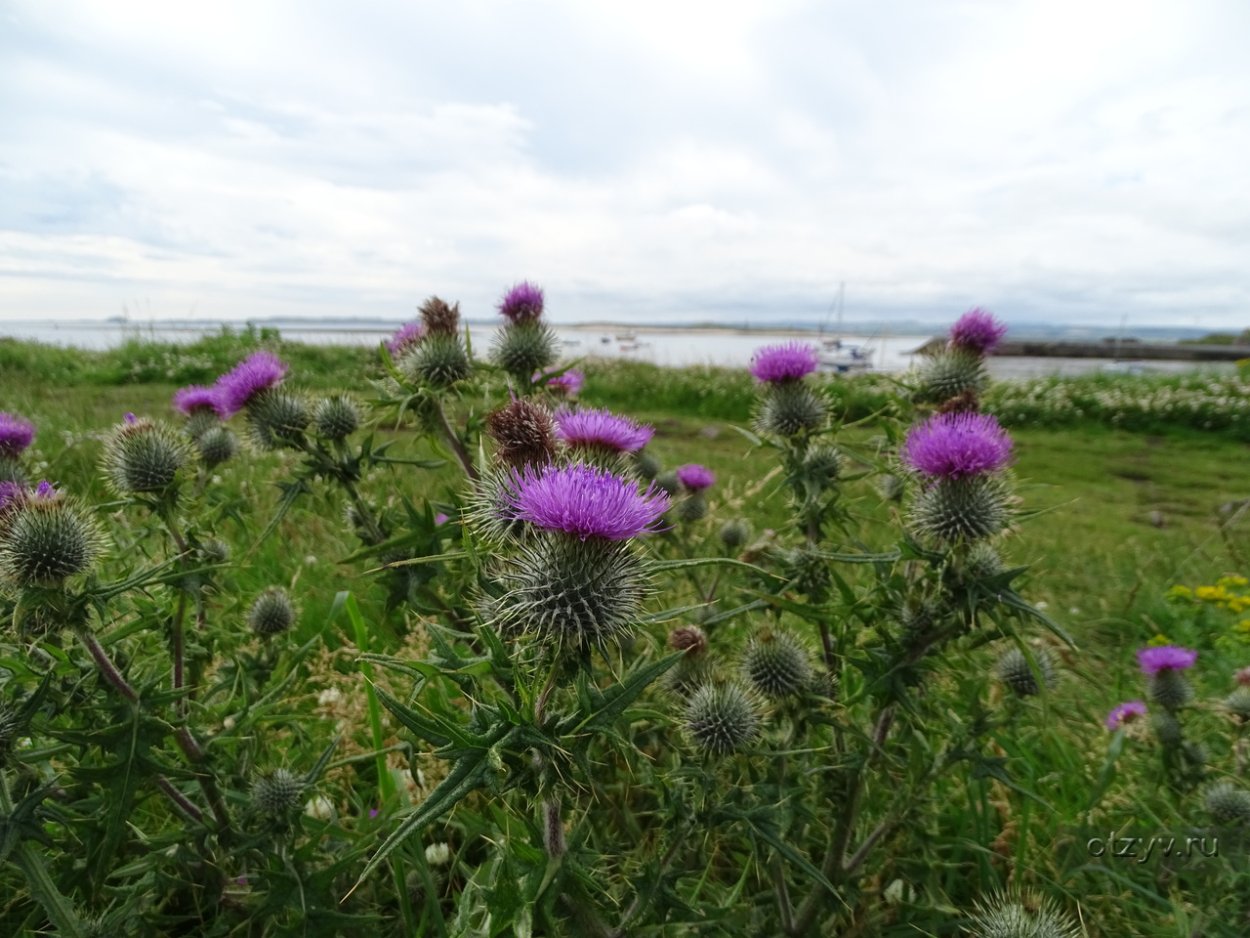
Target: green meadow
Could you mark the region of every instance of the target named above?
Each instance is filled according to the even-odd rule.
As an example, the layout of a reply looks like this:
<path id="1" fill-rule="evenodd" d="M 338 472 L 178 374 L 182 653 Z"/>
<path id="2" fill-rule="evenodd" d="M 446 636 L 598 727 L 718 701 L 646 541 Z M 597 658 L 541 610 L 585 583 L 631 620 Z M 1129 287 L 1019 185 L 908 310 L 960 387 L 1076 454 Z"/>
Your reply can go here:
<path id="1" fill-rule="evenodd" d="M 946 845 L 923 858 L 896 856 L 863 885 L 867 907 L 890 909 L 845 935 L 951 935 L 959 917 L 972 897 L 965 881 L 1039 888 L 1079 916 L 1085 934 L 1111 936 L 1230 936 L 1250 934 L 1246 854 L 1215 857 L 1109 859 L 1088 847 L 1089 838 L 1131 828 L 1169 835 L 1204 825 L 1200 797 L 1179 795 L 1161 782 L 1157 747 L 1144 735 L 1113 736 L 1103 724 L 1112 705 L 1145 695 L 1135 650 L 1164 640 L 1196 650 L 1194 723 L 1215 776 L 1233 778 L 1245 768 L 1242 728 L 1220 702 L 1234 690 L 1234 671 L 1250 664 L 1250 613 L 1225 605 L 1177 600 L 1173 588 L 1236 584 L 1250 567 L 1250 389 L 1245 378 L 1119 376 L 992 388 L 985 401 L 1011 431 L 1020 519 L 1000 545 L 1012 565 L 1028 566 L 1019 590 L 1073 639 L 1075 649 L 1048 639 L 1062 664 L 1060 680 L 1044 700 L 1021 704 L 1020 731 L 997 738 L 1003 772 L 950 775 L 936 789 L 925 835 Z M 251 350 L 270 348 L 291 365 L 290 386 L 315 391 L 348 388 L 366 401 L 380 372 L 375 349 L 307 347 L 284 342 L 273 333 L 226 334 L 183 347 L 135 343 L 97 354 L 0 339 L 0 410 L 28 417 L 39 431 L 26 460 L 33 481 L 45 478 L 98 505 L 113 499 L 96 468 L 105 434 L 126 414 L 172 420 L 171 395 L 181 385 L 210 382 Z M 745 518 L 756 537 L 786 530 L 791 512 L 773 454 L 748 439 L 755 389 L 746 373 L 588 361 L 581 403 L 627 413 L 657 431 L 647 450 L 665 467 L 700 462 L 718 476 L 695 541 L 709 544 L 724 521 Z M 232 572 L 235 595 L 221 598 L 220 627 L 245 618 L 251 598 L 274 583 L 289 587 L 302 606 L 294 644 L 312 642 L 339 654 L 332 665 L 305 659 L 303 706 L 315 710 L 319 668 L 351 673 L 357 638 L 334 604 L 341 591 L 353 593 L 377 653 L 412 654 L 414 623 L 386 608 L 386 591 L 371 562 L 348 561 L 355 549 L 340 494 L 323 487 L 295 500 L 275 528 Z M 887 549 L 902 508 L 881 496 L 870 470 L 886 445 L 884 419 L 902 414 L 896 382 L 879 376 L 823 379 L 844 428 L 835 439 L 847 458 L 846 503 L 863 549 Z M 373 431 L 406 458 L 445 461 L 431 469 L 396 466 L 367 475 L 360 485 L 369 497 L 451 506 L 461 502 L 464 481 L 446 450 L 404 425 L 382 422 Z M 223 538 L 248 543 L 281 506 L 280 482 L 296 461 L 290 452 L 250 452 L 214 470 L 221 500 L 247 502 L 261 521 L 223 518 Z M 0 866 L 0 921 L 38 922 L 19 874 Z M 909 931 L 910 902 L 929 909 L 923 925 Z M 965 659 L 988 671 L 994 660 L 984 648 Z M 452 416 L 464 420 L 475 405 L 465 400 Z M 296 734 L 294 744 L 313 753 L 317 744 Z M 685 934 L 658 929 L 637 934 Z"/>

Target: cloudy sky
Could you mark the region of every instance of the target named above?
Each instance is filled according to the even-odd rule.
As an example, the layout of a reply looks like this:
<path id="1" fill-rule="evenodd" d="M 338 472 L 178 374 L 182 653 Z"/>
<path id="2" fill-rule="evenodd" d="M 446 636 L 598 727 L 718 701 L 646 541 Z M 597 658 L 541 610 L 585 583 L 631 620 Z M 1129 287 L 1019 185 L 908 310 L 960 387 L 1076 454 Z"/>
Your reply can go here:
<path id="1" fill-rule="evenodd" d="M 271 0 L 203 3 L 0 0 L 0 319 L 110 316 L 239 318 L 287 315 L 404 317 L 430 293 L 461 301 L 467 316 L 486 317 L 505 287 L 525 277 L 544 285 L 555 320 L 821 318 L 844 280 L 847 318 L 945 319 L 980 304 L 1010 320 L 1250 327 L 1250 4 L 1240 0 L 1007 0 L 504 2 Z"/>

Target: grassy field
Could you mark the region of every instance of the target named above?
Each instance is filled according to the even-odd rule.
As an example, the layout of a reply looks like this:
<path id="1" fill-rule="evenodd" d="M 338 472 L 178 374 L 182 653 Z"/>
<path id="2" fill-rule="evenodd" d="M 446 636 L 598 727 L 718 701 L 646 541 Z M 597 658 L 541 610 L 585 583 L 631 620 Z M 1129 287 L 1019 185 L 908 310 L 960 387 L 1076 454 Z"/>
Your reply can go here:
<path id="1" fill-rule="evenodd" d="M 1110 704 L 1142 695 L 1133 651 L 1159 635 L 1199 651 L 1203 665 L 1194 675 L 1200 697 L 1226 695 L 1234 668 L 1250 665 L 1250 643 L 1233 629 L 1237 616 L 1170 603 L 1167 592 L 1177 584 L 1196 586 L 1248 570 L 1250 519 L 1241 507 L 1250 496 L 1249 446 L 1239 428 L 1205 432 L 1165 422 L 1148 432 L 1128 432 L 1086 418 L 1061 427 L 1016 427 L 1014 477 L 1026 516 L 1002 546 L 1012 563 L 1030 566 L 1024 591 L 1075 638 L 1079 650 L 1064 652 L 1065 678 L 1036 715 L 1055 720 L 1026 730 L 1004 754 L 1020 767 L 1019 785 L 1044 797 L 1045 809 L 1024 798 L 1010 812 L 1012 861 L 1104 913 L 1129 901 L 1125 914 L 1089 928 L 1092 935 L 1244 935 L 1215 928 L 1185 892 L 1164 886 L 1152 892 L 1136 877 L 1086 869 L 1055 839 L 1080 826 L 1118 824 L 1135 816 L 1155 816 L 1162 827 L 1176 820 L 1166 792 L 1148 785 L 1151 769 L 1126 770 L 1115 782 L 1104 776 L 1105 801 L 1094 809 L 1089 796 L 1104 760 L 1107 735 L 1100 725 Z M 40 428 L 28 460 L 36 478 L 71 482 L 92 502 L 111 498 L 94 470 L 104 433 L 126 413 L 168 418 L 172 393 L 181 384 L 210 381 L 251 349 L 276 345 L 276 337 L 254 334 L 209 340 L 187 350 L 135 344 L 115 352 L 90 355 L 0 340 L 0 410 L 23 414 Z M 658 376 L 645 366 L 591 365 L 582 402 L 619 409 L 657 429 L 649 450 L 666 468 L 694 461 L 711 467 L 719 477 L 700 533 L 710 539 L 721 522 L 746 517 L 757 532 L 786 525 L 790 509 L 773 471 L 775 460 L 734 430 L 749 423 L 753 391 L 743 375 L 696 369 Z M 250 598 L 273 583 L 295 587 L 302 606 L 300 639 L 320 634 L 333 646 L 343 633 L 322 631 L 337 592 L 349 589 L 359 598 L 366 621 L 384 622 L 382 587 L 357 564 L 341 563 L 355 547 L 344 526 L 342 498 L 321 491 L 304 497 L 235 573 L 238 598 L 225 600 L 224 615 L 243 618 Z M 291 385 L 311 389 L 346 387 L 366 394 L 362 377 L 377 373 L 372 350 L 309 348 L 284 344 L 275 346 L 292 367 Z M 294 461 L 289 453 L 254 453 L 221 467 L 222 492 L 250 500 L 262 520 L 278 509 L 279 492 L 273 484 Z M 398 496 L 452 506 L 464 488 L 451 462 L 438 469 L 394 469 L 365 480 L 365 488 L 381 499 Z M 837 392 L 853 425 L 837 438 L 847 455 L 870 462 L 882 431 L 868 415 L 891 406 L 880 382 Z M 963 804 L 963 788 L 944 790 L 951 804 L 940 816 L 946 837 L 971 816 L 981 825 L 946 875 L 953 895 L 968 863 L 997 863 L 970 845 L 992 839 L 989 803 Z M 897 510 L 866 480 L 847 485 L 860 538 L 868 547 L 885 546 L 897 528 L 886 523 Z M 376 432 L 413 458 L 449 455 L 407 431 L 380 427 Z M 254 519 L 222 534 L 246 544 L 262 525 Z M 379 637 L 393 651 L 401 639 L 384 629 Z M 923 878 L 900 861 L 895 874 Z M 1213 726 L 1220 716 L 1209 708 L 1202 718 Z"/>

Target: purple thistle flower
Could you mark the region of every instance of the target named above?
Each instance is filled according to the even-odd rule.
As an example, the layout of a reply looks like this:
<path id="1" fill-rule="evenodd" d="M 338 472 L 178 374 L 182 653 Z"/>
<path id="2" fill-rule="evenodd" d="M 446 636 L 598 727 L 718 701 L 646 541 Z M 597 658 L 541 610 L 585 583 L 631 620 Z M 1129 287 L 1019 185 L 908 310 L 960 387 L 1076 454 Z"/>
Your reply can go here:
<path id="1" fill-rule="evenodd" d="M 32 423 L 16 415 L 5 412 L 0 412 L 0 457 L 15 458 L 29 446 L 35 437 L 35 428 Z"/>
<path id="2" fill-rule="evenodd" d="M 1106 720 L 1107 729 L 1114 731 L 1127 723 L 1145 715 L 1147 711 L 1146 704 L 1138 699 L 1119 704 L 1111 710 Z"/>
<path id="3" fill-rule="evenodd" d="M 24 499 L 26 492 L 24 488 L 21 484 L 10 481 L 2 481 L 0 484 L 0 513 L 9 505 L 19 503 Z"/>
<path id="4" fill-rule="evenodd" d="M 378 817 L 379 813 L 379 809 L 375 808 L 371 808 L 368 813 L 369 819 L 374 819 Z"/>
<path id="5" fill-rule="evenodd" d="M 191 385 L 178 389 L 172 398 L 173 407 L 180 412 L 188 416 L 198 411 L 206 411 L 211 410 L 223 417 L 222 408 L 217 389 L 198 385 Z"/>
<path id="6" fill-rule="evenodd" d="M 136 416 L 133 412 L 126 412 L 123 419 L 126 424 L 132 425 L 138 422 L 138 418 Z"/>
<path id="7" fill-rule="evenodd" d="M 955 347 L 984 355 L 993 352 L 1007 332 L 1007 327 L 996 319 L 991 312 L 978 307 L 968 311 L 955 322 L 950 331 L 950 344 Z"/>
<path id="8" fill-rule="evenodd" d="M 635 485 L 605 470 L 576 464 L 562 467 L 548 466 L 536 471 L 531 466 L 520 472 L 512 470 L 501 508 L 502 515 L 509 520 L 523 520 L 549 530 L 561 531 L 582 539 L 597 538 L 613 541 L 625 540 L 653 530 L 670 505 L 668 495 L 651 485 L 641 494 Z"/>
<path id="9" fill-rule="evenodd" d="M 434 516 L 434 522 L 436 526 L 442 526 L 449 520 L 449 516 L 445 513 L 440 512 Z"/>
<path id="10" fill-rule="evenodd" d="M 999 470 L 1011 462 L 1012 440 L 993 416 L 973 413 L 947 413 L 936 415 L 910 431 L 902 449 L 902 458 L 911 467 L 927 476 L 952 479 L 985 474 Z"/>
<path id="11" fill-rule="evenodd" d="M 568 396 L 576 395 L 583 387 L 585 378 L 582 371 L 575 369 L 570 369 L 552 377 L 546 380 L 546 385 L 549 389 Z M 537 382 L 547 373 L 535 372 L 531 380 Z"/>
<path id="12" fill-rule="evenodd" d="M 1155 675 L 1162 671 L 1177 670 L 1186 670 L 1194 664 L 1198 655 L 1197 651 L 1187 649 L 1177 646 L 1168 645 L 1144 648 L 1139 650 L 1137 654 L 1142 673 L 1148 675 Z"/>
<path id="13" fill-rule="evenodd" d="M 228 417 L 240 412 L 256 395 L 280 382 L 288 370 L 287 365 L 271 353 L 262 351 L 253 354 L 237 365 L 232 371 L 219 377 L 215 386 L 222 408 L 221 413 Z"/>
<path id="14" fill-rule="evenodd" d="M 544 294 L 542 289 L 536 285 L 523 281 L 507 291 L 498 307 L 500 313 L 513 324 L 536 322 L 541 317 L 544 307 Z"/>
<path id="15" fill-rule="evenodd" d="M 35 490 L 35 497 L 42 499 L 50 499 L 56 496 L 57 493 L 52 483 L 45 480 L 41 480 Z"/>
<path id="16" fill-rule="evenodd" d="M 676 470 L 676 478 L 684 486 L 692 492 L 700 492 L 712 486 L 715 482 L 716 478 L 712 470 L 698 464 L 688 464 L 680 467 Z"/>
<path id="17" fill-rule="evenodd" d="M 817 350 L 813 347 L 796 342 L 762 347 L 755 352 L 750 365 L 750 373 L 761 382 L 776 384 L 796 381 L 813 372 L 817 369 L 819 362 Z"/>
<path id="18" fill-rule="evenodd" d="M 635 452 L 647 444 L 655 433 L 651 426 L 642 426 L 627 418 L 615 415 L 606 410 L 598 409 L 573 410 L 561 409 L 554 414 L 557 437 L 573 448 L 599 448 L 620 453 Z"/>
<path id="19" fill-rule="evenodd" d="M 385 344 L 392 357 L 397 357 L 412 347 L 420 343 L 425 334 L 425 327 L 421 322 L 413 321 L 401 326 Z"/>

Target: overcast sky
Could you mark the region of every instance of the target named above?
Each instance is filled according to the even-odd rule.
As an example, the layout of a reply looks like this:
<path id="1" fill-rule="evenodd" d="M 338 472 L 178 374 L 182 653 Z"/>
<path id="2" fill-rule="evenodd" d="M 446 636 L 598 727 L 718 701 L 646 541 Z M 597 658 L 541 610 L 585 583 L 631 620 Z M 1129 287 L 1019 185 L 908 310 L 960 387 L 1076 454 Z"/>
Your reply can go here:
<path id="1" fill-rule="evenodd" d="M 1250 327 L 1250 2 L 1210 0 L 980 0 L 515 2 L 169 2 L 0 0 L 0 318 L 143 316 L 215 318 L 352 315 L 404 318 L 428 294 L 460 300 L 467 316 L 487 317 L 506 286 L 524 277 L 543 285 L 554 320 L 822 318 L 844 280 L 846 318 L 949 319 L 975 304 L 1014 320 Z"/>

